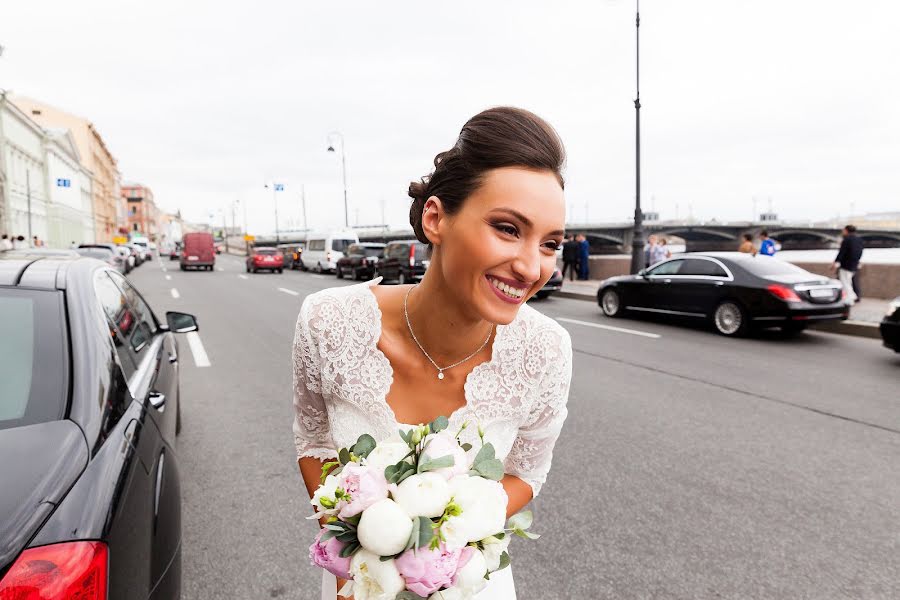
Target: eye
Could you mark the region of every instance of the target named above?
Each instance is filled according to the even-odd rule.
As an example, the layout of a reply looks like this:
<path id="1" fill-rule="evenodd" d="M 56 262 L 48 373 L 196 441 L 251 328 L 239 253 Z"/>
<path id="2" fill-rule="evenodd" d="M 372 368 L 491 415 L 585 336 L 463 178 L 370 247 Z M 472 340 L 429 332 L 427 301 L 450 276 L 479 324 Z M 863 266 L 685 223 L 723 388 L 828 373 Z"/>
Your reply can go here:
<path id="1" fill-rule="evenodd" d="M 504 223 L 494 224 L 494 228 L 506 234 L 518 237 L 518 231 L 516 227 L 510 224 Z"/>
<path id="2" fill-rule="evenodd" d="M 545 247 L 549 248 L 555 251 L 559 249 L 561 246 L 560 242 L 553 240 L 550 241 L 549 240 L 545 246 Z"/>

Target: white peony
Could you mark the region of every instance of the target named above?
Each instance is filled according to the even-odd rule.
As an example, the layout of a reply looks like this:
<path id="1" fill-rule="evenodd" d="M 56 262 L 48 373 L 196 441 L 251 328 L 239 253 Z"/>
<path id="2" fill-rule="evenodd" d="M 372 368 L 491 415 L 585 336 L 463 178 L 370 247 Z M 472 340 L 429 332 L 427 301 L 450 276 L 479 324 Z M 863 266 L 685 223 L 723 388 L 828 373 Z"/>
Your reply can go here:
<path id="1" fill-rule="evenodd" d="M 363 548 L 379 556 L 391 556 L 399 553 L 404 550 L 411 534 L 413 526 L 412 520 L 407 514 L 405 510 L 392 500 L 384 499 L 367 508 L 362 514 L 357 531 L 358 540 Z"/>
<path id="2" fill-rule="evenodd" d="M 409 517 L 414 518 L 421 516 L 432 518 L 441 516 L 450 500 L 451 494 L 448 482 L 441 474 L 428 472 L 411 476 L 401 482 L 393 494 L 394 499 L 407 513 Z"/>
<path id="3" fill-rule="evenodd" d="M 447 546 L 451 551 L 463 547 L 469 542 L 478 541 L 504 530 L 508 498 L 501 483 L 476 476 L 457 476 L 449 481 L 453 502 L 461 507 L 461 515 L 451 517 L 442 525 L 441 530 L 445 537 Z"/>
<path id="4" fill-rule="evenodd" d="M 485 559 L 480 551 L 475 550 L 467 563 L 457 572 L 455 585 L 445 590 L 440 591 L 431 596 L 431 600 L 470 600 L 487 585 L 487 581 L 484 577 L 487 571 Z"/>
<path id="5" fill-rule="evenodd" d="M 405 583 L 396 568 L 393 560 L 381 561 L 378 555 L 362 548 L 353 555 L 350 565 L 350 571 L 353 581 L 352 591 L 355 600 L 394 600 L 399 592 L 405 590 Z"/>
<path id="6" fill-rule="evenodd" d="M 501 555 L 508 550 L 509 543 L 511 538 L 510 534 L 506 534 L 502 540 L 495 537 L 491 536 L 481 541 L 484 546 L 483 552 L 486 562 L 488 571 L 493 572 L 499 569 Z"/>
<path id="7" fill-rule="evenodd" d="M 339 477 L 329 474 L 322 485 L 315 491 L 313 496 L 310 501 L 313 506 L 320 512 L 328 512 L 328 509 L 320 504 L 320 499 L 324 497 L 333 501 L 336 489 L 339 485 Z M 331 510 L 331 512 L 336 512 L 335 510 Z"/>
<path id="8" fill-rule="evenodd" d="M 453 466 L 436 469 L 430 472 L 439 474 L 449 479 L 455 476 L 467 473 L 469 469 L 469 460 L 466 453 L 459 444 L 458 440 L 446 430 L 435 434 L 429 434 L 424 441 L 424 448 L 419 460 L 437 459 L 447 455 L 453 458 L 454 462 Z"/>
<path id="9" fill-rule="evenodd" d="M 366 457 L 365 464 L 383 474 L 386 467 L 397 463 L 405 457 L 410 451 L 409 445 L 401 441 L 387 441 L 377 444 L 375 449 Z"/>

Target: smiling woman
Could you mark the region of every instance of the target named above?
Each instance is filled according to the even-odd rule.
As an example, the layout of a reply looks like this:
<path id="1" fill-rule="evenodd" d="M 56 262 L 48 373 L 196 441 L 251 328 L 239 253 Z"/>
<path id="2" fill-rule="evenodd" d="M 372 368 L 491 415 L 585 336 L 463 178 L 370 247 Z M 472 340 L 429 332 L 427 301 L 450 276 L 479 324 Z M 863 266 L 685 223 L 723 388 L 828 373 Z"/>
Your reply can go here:
<path id="1" fill-rule="evenodd" d="M 567 414 L 566 405 L 571 376 L 571 341 L 561 325 L 525 304 L 543 286 L 555 270 L 556 250 L 562 242 L 565 214 L 562 171 L 565 155 L 561 141 L 550 125 L 529 111 L 504 107 L 483 111 L 465 124 L 454 147 L 437 155 L 433 173 L 410 185 L 410 222 L 419 241 L 431 247 L 431 262 L 419 285 L 379 286 L 380 278 L 361 284 L 323 290 L 307 297 L 300 310 L 294 345 L 294 430 L 299 466 L 311 496 L 318 486 L 323 463 L 366 433 L 380 442 L 397 435 L 398 429 L 444 416 L 462 444 L 476 450 L 489 441 L 502 464 L 507 516 L 517 513 L 541 490 L 550 468 L 553 450 Z M 484 590 L 454 590 L 445 597 L 513 600 L 516 596 L 510 567 L 493 573 Z M 335 576 L 324 573 L 322 599 L 335 599 Z M 397 574 L 393 560 L 385 560 L 378 568 Z M 359 587 L 356 600 L 373 597 Z"/>

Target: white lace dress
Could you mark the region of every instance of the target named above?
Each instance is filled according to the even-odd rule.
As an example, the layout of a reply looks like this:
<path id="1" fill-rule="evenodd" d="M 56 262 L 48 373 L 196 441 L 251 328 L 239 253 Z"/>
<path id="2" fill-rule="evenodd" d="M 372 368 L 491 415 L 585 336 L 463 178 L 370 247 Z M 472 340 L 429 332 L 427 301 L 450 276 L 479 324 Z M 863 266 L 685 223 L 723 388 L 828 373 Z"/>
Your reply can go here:
<path id="1" fill-rule="evenodd" d="M 376 440 L 389 438 L 402 426 L 385 400 L 394 378 L 390 362 L 377 346 L 381 333 L 381 311 L 370 287 L 380 282 L 380 277 L 361 284 L 325 289 L 308 296 L 303 302 L 297 322 L 293 348 L 294 436 L 298 457 L 335 458 L 339 448 L 352 446 L 361 434 L 370 433 Z M 505 472 L 516 476 L 530 485 L 536 498 L 549 470 L 554 446 L 567 414 L 566 406 L 572 370 L 571 340 L 564 327 L 525 304 L 510 325 L 497 325 L 491 359 L 476 366 L 467 377 L 464 387 L 466 404 L 449 415 L 450 429 L 458 430 L 464 421 L 481 426 L 505 467 Z M 515 594 L 510 567 L 492 576 L 488 586 L 477 597 L 495 600 L 515 600 Z M 322 599 L 334 600 L 335 579 L 325 571 Z M 477 427 L 467 427 L 459 438 L 478 447 Z"/>

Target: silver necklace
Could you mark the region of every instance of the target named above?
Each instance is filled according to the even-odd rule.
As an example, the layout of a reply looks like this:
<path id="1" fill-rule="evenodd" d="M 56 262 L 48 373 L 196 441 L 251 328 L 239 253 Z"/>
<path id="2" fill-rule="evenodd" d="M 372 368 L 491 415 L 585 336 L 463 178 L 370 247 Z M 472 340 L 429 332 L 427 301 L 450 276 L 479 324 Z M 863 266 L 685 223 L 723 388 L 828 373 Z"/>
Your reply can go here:
<path id="1" fill-rule="evenodd" d="M 411 292 L 418 284 L 409 288 L 405 296 L 403 306 L 405 319 L 410 333 L 416 344 L 430 362 L 438 371 L 438 379 L 443 381 L 444 377 L 443 371 L 450 369 L 463 363 L 471 359 L 484 349 L 489 341 L 495 325 L 492 323 L 488 336 L 479 348 L 475 352 L 463 359 L 451 365 L 442 368 L 437 365 L 418 340 L 412 328 L 408 314 L 407 305 L 408 298 Z"/>

